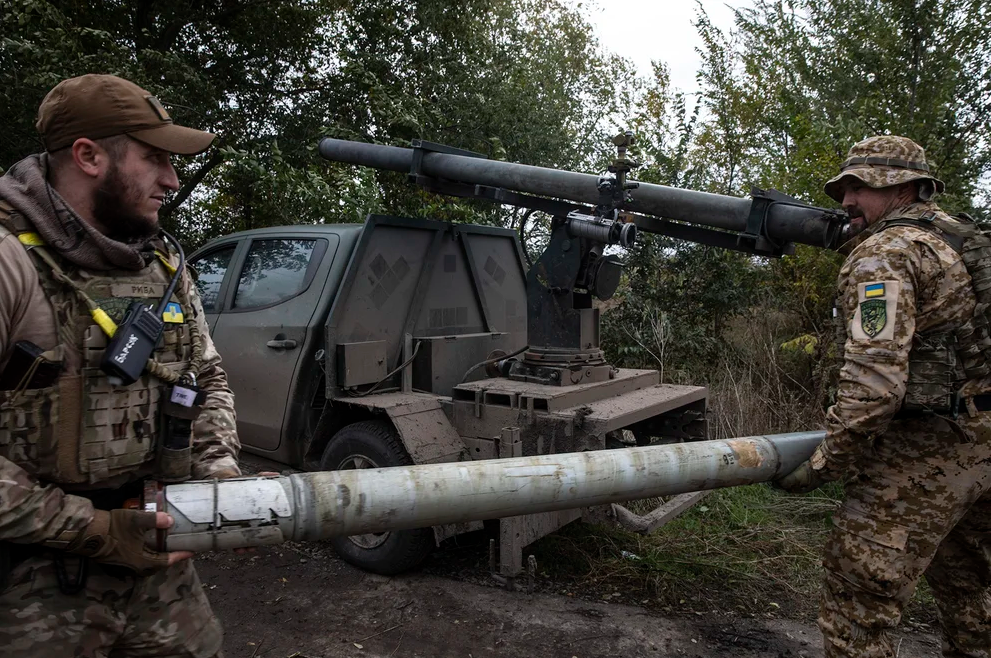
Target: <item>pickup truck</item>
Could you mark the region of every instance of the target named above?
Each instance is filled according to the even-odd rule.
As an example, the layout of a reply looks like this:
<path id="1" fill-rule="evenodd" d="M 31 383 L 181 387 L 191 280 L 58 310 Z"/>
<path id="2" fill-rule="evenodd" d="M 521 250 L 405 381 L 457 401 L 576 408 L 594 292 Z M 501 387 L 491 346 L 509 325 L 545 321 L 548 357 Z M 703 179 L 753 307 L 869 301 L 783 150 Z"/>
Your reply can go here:
<path id="1" fill-rule="evenodd" d="M 509 375 L 507 365 L 527 347 L 529 280 L 517 234 L 509 229 L 372 215 L 364 224 L 285 226 L 252 230 L 214 239 L 190 256 L 210 329 L 236 396 L 238 431 L 245 451 L 304 470 L 367 468 L 615 448 L 658 440 L 677 441 L 704 438 L 705 388 L 660 384 L 657 371 L 604 368 L 570 366 L 571 381 L 553 383 Z M 393 574 L 415 567 L 442 539 L 484 527 L 480 521 L 456 525 L 333 539 L 343 559 L 373 572 Z M 522 550 L 528 544 L 583 515 L 580 509 L 499 520 L 498 575 L 511 581 L 523 571 Z M 598 312 L 588 309 L 582 330 L 598 342 Z M 618 522 L 635 516 L 622 508 Z"/>

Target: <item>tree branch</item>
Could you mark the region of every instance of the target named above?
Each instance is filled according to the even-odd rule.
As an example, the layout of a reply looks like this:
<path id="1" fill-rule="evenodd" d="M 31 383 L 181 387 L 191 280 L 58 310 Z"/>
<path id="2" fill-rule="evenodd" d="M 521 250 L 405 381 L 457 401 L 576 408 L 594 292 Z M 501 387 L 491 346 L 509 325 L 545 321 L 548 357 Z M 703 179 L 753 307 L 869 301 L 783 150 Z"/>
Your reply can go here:
<path id="1" fill-rule="evenodd" d="M 279 0 L 248 0 L 242 3 L 235 3 L 227 9 L 219 12 L 214 15 L 213 20 L 215 24 L 226 28 L 238 15 L 250 9 L 255 6 L 269 4 L 277 3 Z"/>
<path id="2" fill-rule="evenodd" d="M 188 198 L 193 190 L 203 179 L 209 172 L 223 161 L 223 155 L 219 150 L 215 150 L 209 159 L 183 184 L 174 197 L 163 209 L 163 215 L 168 216 Z"/>
<path id="3" fill-rule="evenodd" d="M 155 42 L 154 46 L 154 50 L 165 52 L 172 50 L 182 30 L 189 22 L 180 18 L 171 22 Z"/>

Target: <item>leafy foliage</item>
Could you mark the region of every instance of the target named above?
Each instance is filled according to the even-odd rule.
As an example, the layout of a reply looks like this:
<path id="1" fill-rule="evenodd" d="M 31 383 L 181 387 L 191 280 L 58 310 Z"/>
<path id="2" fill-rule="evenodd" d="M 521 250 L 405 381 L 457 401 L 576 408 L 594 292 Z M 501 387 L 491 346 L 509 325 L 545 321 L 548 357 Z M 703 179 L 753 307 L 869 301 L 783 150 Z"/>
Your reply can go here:
<path id="1" fill-rule="evenodd" d="M 600 51 L 581 15 L 557 0 L 470 0 L 458 4 L 431 0 L 289 0 L 282 2 L 258 0 L 75 2 L 0 0 L 1 120 L 8 129 L 0 138 L 0 167 L 41 148 L 31 124 L 41 97 L 61 79 L 88 72 L 114 73 L 136 81 L 166 102 L 177 122 L 215 131 L 221 148 L 194 160 L 177 161 L 183 187 L 165 210 L 166 222 L 192 245 L 225 232 L 274 224 L 361 220 L 370 211 L 423 215 L 461 221 L 503 222 L 500 210 L 432 198 L 408 187 L 399 174 L 362 172 L 318 160 L 315 146 L 323 135 L 402 145 L 415 138 L 447 143 L 495 157 L 573 169 L 588 163 L 593 143 L 600 143 L 602 118 L 616 111 L 615 77 L 628 74 L 628 63 Z"/>
<path id="2" fill-rule="evenodd" d="M 166 101 L 178 122 L 217 132 L 220 147 L 198 158 L 177 160 L 183 187 L 165 210 L 167 224 L 192 248 L 216 235 L 273 224 L 360 221 L 371 211 L 520 227 L 521 212 L 436 196 L 407 185 L 402 173 L 361 170 L 320 160 L 315 145 L 322 135 L 402 146 L 414 138 L 450 144 L 494 158 L 575 170 L 604 170 L 609 134 L 628 127 L 638 135 L 639 180 L 741 196 L 754 187 L 779 189 L 814 204 L 834 205 L 820 190 L 851 144 L 873 133 L 902 133 L 919 141 L 950 188 L 943 205 L 984 215 L 984 177 L 991 168 L 991 60 L 989 0 L 759 0 L 736 15 L 735 29 L 725 33 L 715 27 L 700 6 L 696 24 L 701 40 L 700 92 L 693 98 L 672 87 L 663 61 L 645 79 L 634 74 L 631 64 L 601 49 L 580 9 L 564 0 L 208 0 L 136 0 L 89 2 L 74 0 L 0 0 L 0 168 L 41 147 L 32 124 L 39 100 L 60 79 L 87 72 L 113 72 L 134 80 Z M 771 262 L 648 235 L 627 255 L 628 267 L 617 300 L 609 303 L 602 332 L 611 357 L 621 364 L 660 366 L 668 379 L 708 381 L 733 348 L 734 319 L 782 313 L 790 319 L 769 329 L 780 343 L 811 333 L 825 346 L 838 256 L 801 246 L 795 255 Z M 537 214 L 525 229 L 532 254 L 546 238 L 547 222 Z"/>
<path id="3" fill-rule="evenodd" d="M 836 206 L 822 191 L 822 183 L 837 170 L 850 145 L 872 134 L 904 134 L 921 143 L 937 172 L 948 184 L 948 194 L 939 200 L 948 210 L 982 213 L 987 200 L 981 178 L 991 169 L 988 115 L 991 111 L 991 56 L 987 49 L 991 3 L 979 0 L 759 0 L 751 7 L 737 12 L 734 31 L 718 31 L 700 7 L 696 24 L 703 43 L 696 112 L 689 116 L 670 93 L 654 95 L 668 100 L 669 121 L 640 123 L 648 132 L 641 155 L 647 163 L 638 178 L 726 194 L 746 195 L 752 187 L 778 189 L 816 205 Z M 622 305 L 607 314 L 609 346 L 616 357 L 631 365 L 659 365 L 661 352 L 678 367 L 665 369 L 672 378 L 689 371 L 707 382 L 718 380 L 713 355 L 731 351 L 724 318 L 760 309 L 763 314 L 782 312 L 797 320 L 778 326 L 780 343 L 806 333 L 815 335 L 818 346 L 828 345 L 835 278 L 841 259 L 837 254 L 800 246 L 795 255 L 767 262 L 656 239 L 642 244 L 632 256 Z M 822 387 L 806 380 L 810 392 Z M 672 349 L 659 344 L 662 334 Z"/>

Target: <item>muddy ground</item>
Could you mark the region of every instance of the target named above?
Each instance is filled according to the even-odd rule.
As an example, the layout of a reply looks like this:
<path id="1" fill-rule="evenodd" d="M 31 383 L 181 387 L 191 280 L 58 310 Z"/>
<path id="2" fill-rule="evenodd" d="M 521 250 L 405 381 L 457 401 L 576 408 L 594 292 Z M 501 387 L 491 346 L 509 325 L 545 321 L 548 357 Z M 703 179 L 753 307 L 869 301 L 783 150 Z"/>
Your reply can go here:
<path id="1" fill-rule="evenodd" d="M 561 658 L 636 657 L 665 658 L 810 658 L 822 656 L 821 640 L 814 618 L 814 601 L 754 601 L 744 606 L 732 592 L 708 590 L 697 596 L 687 595 L 676 608 L 602 582 L 577 582 L 550 577 L 540 565 L 532 593 L 508 591 L 488 575 L 488 536 L 482 531 L 446 541 L 416 572 L 392 578 L 365 573 L 340 560 L 327 543 L 296 544 L 259 549 L 253 554 L 216 553 L 195 559 L 212 603 L 225 628 L 226 658 L 478 658 L 483 656 Z M 893 637 L 899 658 L 934 658 L 940 655 L 932 612 L 916 608 L 908 612 L 904 630 Z M 241 461 L 245 471 L 278 470 L 280 466 L 246 454 Z"/>
<path id="2" fill-rule="evenodd" d="M 747 657 L 792 658 L 822 656 L 821 641 L 812 619 L 785 619 L 772 613 L 698 609 L 667 613 L 644 606 L 605 602 L 614 599 L 607 593 L 586 591 L 572 596 L 548 593 L 546 582 L 533 594 L 506 591 L 489 579 L 484 568 L 466 569 L 464 559 L 449 561 L 462 565 L 445 574 L 446 552 L 442 550 L 419 572 L 391 578 L 364 573 L 339 560 L 327 545 L 291 545 L 260 549 L 254 555 L 212 554 L 197 559 L 199 571 L 226 631 L 225 650 L 228 658 L 435 657 L 477 658 L 483 656 L 571 658 L 602 657 Z M 938 640 L 932 633 L 909 631 L 895 636 L 900 658 L 939 656 Z M 474 557 L 484 563 L 481 547 Z"/>

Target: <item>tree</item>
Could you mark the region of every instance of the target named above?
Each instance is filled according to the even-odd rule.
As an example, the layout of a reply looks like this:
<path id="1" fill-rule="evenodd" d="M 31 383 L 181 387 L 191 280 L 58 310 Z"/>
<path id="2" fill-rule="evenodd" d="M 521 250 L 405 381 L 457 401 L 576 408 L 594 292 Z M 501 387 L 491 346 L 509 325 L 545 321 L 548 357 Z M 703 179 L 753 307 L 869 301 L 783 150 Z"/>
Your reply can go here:
<path id="1" fill-rule="evenodd" d="M 39 100 L 59 79 L 87 72 L 108 72 L 128 77 L 162 98 L 177 121 L 219 133 L 219 148 L 194 160 L 177 160 L 183 187 L 163 212 L 166 223 L 194 245 L 216 234 L 272 224 L 360 220 L 371 210 L 498 222 L 505 219 L 498 210 L 442 200 L 409 188 L 400 175 L 364 172 L 320 161 L 314 148 L 323 135 L 403 145 L 413 138 L 449 143 L 494 157 L 562 167 L 586 166 L 601 135 L 601 118 L 616 110 L 616 79 L 628 73 L 628 64 L 602 53 L 581 16 L 558 0 L 467 0 L 458 4 L 435 0 L 256 0 L 81 2 L 41 0 L 0 0 L 1 121 L 11 128 L 0 137 L 0 167 L 40 148 L 31 125 Z"/>
<path id="2" fill-rule="evenodd" d="M 689 118 L 676 104 L 678 96 L 659 83 L 640 106 L 652 119 L 639 122 L 645 165 L 635 176 L 644 180 L 742 196 L 754 187 L 778 189 L 816 205 L 837 206 L 821 192 L 823 182 L 833 175 L 852 144 L 872 134 L 905 134 L 919 141 L 951 192 L 940 200 L 947 209 L 973 211 L 988 200 L 983 197 L 982 178 L 991 168 L 991 138 L 988 117 L 991 112 L 991 55 L 986 47 L 991 35 L 988 0 L 758 0 L 752 8 L 738 11 L 734 29 L 727 35 L 714 27 L 700 6 L 697 27 L 703 40 L 697 113 Z M 779 309 L 800 320 L 800 325 L 784 324 L 781 330 L 811 332 L 825 339 L 829 333 L 836 273 L 842 258 L 832 252 L 799 246 L 796 255 L 766 262 L 655 238 L 643 240 L 630 256 L 627 281 L 621 293 L 629 303 L 606 314 L 611 348 L 634 364 L 657 361 L 640 347 L 646 342 L 622 337 L 639 331 L 654 335 L 654 318 L 665 317 L 666 337 L 675 348 L 666 350 L 667 358 L 683 363 L 714 363 L 713 354 L 721 350 L 719 329 L 727 316 L 760 306 L 767 314 Z M 679 355 L 679 340 L 692 345 Z"/>
<path id="3" fill-rule="evenodd" d="M 279 3 L 254 0 L 89 2 L 49 2 L 42 0 L 4 0 L 0 18 L 2 79 L 3 85 L 0 118 L 10 129 L 0 141 L 0 162 L 4 167 L 40 147 L 31 125 L 39 101 L 60 79 L 90 72 L 114 73 L 133 80 L 161 98 L 177 121 L 217 132 L 223 149 L 247 149 L 271 141 L 273 131 L 291 128 L 318 73 L 319 53 L 324 41 L 322 25 L 340 11 L 336 0 L 291 0 Z M 197 159 L 178 161 L 183 186 L 164 210 L 165 216 L 185 202 L 200 184 L 223 160 L 223 150 L 216 150 Z"/>
<path id="4" fill-rule="evenodd" d="M 851 144 L 872 134 L 904 134 L 926 147 L 928 160 L 950 184 L 944 204 L 958 210 L 972 210 L 980 188 L 980 178 L 991 166 L 991 55 L 986 47 L 991 34 L 991 4 L 984 0 L 874 0 L 866 3 L 847 0 L 761 0 L 753 8 L 737 13 L 737 29 L 745 37 L 740 60 L 748 94 L 761 111 L 753 116 L 763 138 L 755 142 L 754 157 L 770 162 L 772 156 L 782 164 L 766 168 L 768 182 L 783 183 L 815 202 L 828 203 L 820 189 L 824 173 L 835 170 Z"/>

